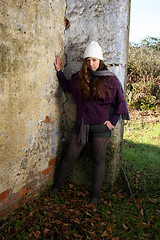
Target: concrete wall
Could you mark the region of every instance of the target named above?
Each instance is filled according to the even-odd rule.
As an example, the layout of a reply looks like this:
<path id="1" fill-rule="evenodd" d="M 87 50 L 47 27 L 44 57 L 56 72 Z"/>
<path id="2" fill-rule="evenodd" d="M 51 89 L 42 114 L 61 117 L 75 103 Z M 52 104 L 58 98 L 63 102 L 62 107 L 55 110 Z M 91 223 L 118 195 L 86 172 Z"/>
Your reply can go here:
<path id="1" fill-rule="evenodd" d="M 84 50 L 89 43 L 94 40 L 100 44 L 103 50 L 104 60 L 109 70 L 113 71 L 117 75 L 123 86 L 125 85 L 127 65 L 129 30 L 130 0 L 93 0 L 85 1 L 67 0 L 66 13 L 66 17 L 68 20 L 68 28 L 65 32 L 65 51 L 67 58 L 65 68 L 65 73 L 67 77 L 70 77 L 72 73 L 80 69 L 83 59 L 83 54 Z M 123 121 L 119 121 L 116 127 L 112 132 L 112 136 L 108 148 L 106 156 L 106 173 L 104 183 L 104 187 L 106 188 L 113 185 L 119 172 L 121 161 L 121 154 L 123 130 Z M 91 159 L 90 148 L 90 144 L 83 152 L 80 160 L 78 160 L 73 169 L 70 179 L 77 183 L 91 183 L 92 169 L 92 165 L 93 159 Z M 67 141 L 75 119 L 74 117 L 75 105 L 70 95 L 66 95 L 64 106 L 64 122 L 63 126 L 64 132 L 64 136 Z"/>
<path id="2" fill-rule="evenodd" d="M 0 156 L 0 207 L 2 216 L 14 208 L 18 206 L 18 200 L 23 196 L 27 196 L 38 189 L 46 182 L 53 181 L 54 166 L 58 155 L 58 149 L 60 138 L 60 130 L 62 106 L 61 94 L 53 65 L 54 55 L 57 54 L 64 55 L 64 20 L 66 3 L 64 0 L 50 1 L 41 0 L 31 1 L 27 0 L 23 1 L 14 0 L 4 1 L 2 0 L 0 4 L 0 58 Z M 7 209 L 10 205 L 10 210 Z"/>

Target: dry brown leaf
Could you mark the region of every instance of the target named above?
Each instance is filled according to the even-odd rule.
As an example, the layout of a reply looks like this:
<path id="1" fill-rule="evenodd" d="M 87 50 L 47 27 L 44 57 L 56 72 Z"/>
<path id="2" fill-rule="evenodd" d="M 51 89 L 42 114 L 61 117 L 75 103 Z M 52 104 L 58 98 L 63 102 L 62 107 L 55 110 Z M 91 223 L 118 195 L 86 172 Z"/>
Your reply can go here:
<path id="1" fill-rule="evenodd" d="M 142 216 L 144 216 L 144 212 L 142 208 L 141 211 L 140 211 Z"/>
<path id="2" fill-rule="evenodd" d="M 29 215 L 29 217 L 33 217 L 34 216 L 34 212 L 30 212 Z"/>
<path id="3" fill-rule="evenodd" d="M 62 224 L 62 221 L 57 219 L 54 221 L 58 224 Z"/>
<path id="4" fill-rule="evenodd" d="M 76 233 L 74 233 L 74 237 L 77 239 L 82 239 L 82 236 Z"/>
<path id="5" fill-rule="evenodd" d="M 45 235 L 47 235 L 50 230 L 46 228 L 45 228 L 43 232 L 44 232 Z"/>
<path id="6" fill-rule="evenodd" d="M 37 230 L 36 231 L 35 233 L 34 231 L 32 232 L 36 239 L 37 239 L 41 236 L 41 232 Z"/>
<path id="7" fill-rule="evenodd" d="M 107 231 L 106 230 L 102 233 L 101 237 L 107 237 L 108 235 Z"/>
<path id="8" fill-rule="evenodd" d="M 126 232 L 128 229 L 128 227 L 124 224 L 123 223 L 123 228 Z"/>
<path id="9" fill-rule="evenodd" d="M 86 215 L 90 216 L 92 215 L 87 212 L 86 213 L 86 214 Z"/>
<path id="10" fill-rule="evenodd" d="M 98 235 L 94 232 L 90 232 L 88 233 L 92 235 L 92 237 L 96 237 Z"/>
<path id="11" fill-rule="evenodd" d="M 106 228 L 108 232 L 112 233 L 113 231 L 113 227 L 111 226 L 107 226 L 107 228 Z"/>
<path id="12" fill-rule="evenodd" d="M 75 219 L 74 222 L 80 224 L 80 223 L 79 219 Z"/>

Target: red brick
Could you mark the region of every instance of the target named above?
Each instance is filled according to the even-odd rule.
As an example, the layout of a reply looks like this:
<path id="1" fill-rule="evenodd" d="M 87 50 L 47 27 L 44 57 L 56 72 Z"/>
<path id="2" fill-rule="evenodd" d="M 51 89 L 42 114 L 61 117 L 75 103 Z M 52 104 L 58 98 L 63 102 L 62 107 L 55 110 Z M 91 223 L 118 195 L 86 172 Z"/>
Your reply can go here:
<path id="1" fill-rule="evenodd" d="M 24 188 L 19 191 L 19 196 L 20 198 L 26 195 L 27 195 L 28 191 L 27 187 Z"/>
<path id="2" fill-rule="evenodd" d="M 27 186 L 26 186 L 20 190 L 19 193 L 19 198 L 26 196 L 31 190 L 31 187 Z"/>
<path id="3" fill-rule="evenodd" d="M 0 211 L 0 219 L 2 219 L 8 216 L 9 210 L 8 212 L 8 208 L 6 208 Z"/>
<path id="4" fill-rule="evenodd" d="M 43 171 L 42 172 L 43 177 L 44 176 L 48 175 L 52 170 L 53 172 L 53 166 L 50 166 L 50 167 L 46 169 Z"/>
<path id="5" fill-rule="evenodd" d="M 50 121 L 50 120 L 49 116 L 46 116 L 45 119 L 45 123 L 49 123 Z"/>
<path id="6" fill-rule="evenodd" d="M 6 199 L 5 200 L 3 203 L 3 207 L 5 207 L 11 205 L 11 204 L 19 199 L 19 197 L 18 193 L 11 195 Z"/>
<path id="7" fill-rule="evenodd" d="M 54 175 L 54 171 L 52 172 L 48 175 L 48 180 L 47 178 L 48 182 L 49 183 L 53 183 Z"/>
<path id="8" fill-rule="evenodd" d="M 20 199 L 16 200 L 18 201 L 12 202 L 12 203 L 9 207 L 8 205 L 8 210 L 11 215 L 15 210 L 19 208 L 25 204 L 25 199 L 23 198 Z"/>
<path id="9" fill-rule="evenodd" d="M 49 161 L 49 166 L 52 166 L 56 164 L 57 160 L 58 159 L 54 158 Z"/>
<path id="10" fill-rule="evenodd" d="M 9 192 L 9 190 L 7 190 L 3 192 L 0 194 L 0 201 L 2 201 L 7 198 L 8 198 Z"/>
<path id="11" fill-rule="evenodd" d="M 31 201 L 38 196 L 39 192 L 40 192 L 39 188 L 37 189 L 33 189 L 35 190 L 26 196 L 26 201 L 27 203 Z"/>
<path id="12" fill-rule="evenodd" d="M 36 186 L 35 182 L 33 182 L 26 186 L 17 193 L 11 195 L 10 196 L 9 191 L 4 191 L 8 193 L 8 198 L 7 198 L 2 201 L 2 204 L 6 203 L 5 204 L 5 206 L 2 207 L 0 211 L 0 220 L 8 216 L 9 212 L 11 214 L 13 213 L 15 209 L 20 208 L 20 207 L 36 197 L 41 191 L 41 189 L 46 188 L 46 185 L 44 184 L 39 187 L 41 188 L 36 188 Z M 52 175 L 53 166 L 52 166 L 47 169 L 43 171 L 43 178 L 48 184 L 48 178 L 51 174 Z M 7 194 L 2 193 L 2 196 L 7 196 Z M 7 203 L 9 205 L 6 205 Z M 45 176 L 46 175 L 48 176 Z"/>

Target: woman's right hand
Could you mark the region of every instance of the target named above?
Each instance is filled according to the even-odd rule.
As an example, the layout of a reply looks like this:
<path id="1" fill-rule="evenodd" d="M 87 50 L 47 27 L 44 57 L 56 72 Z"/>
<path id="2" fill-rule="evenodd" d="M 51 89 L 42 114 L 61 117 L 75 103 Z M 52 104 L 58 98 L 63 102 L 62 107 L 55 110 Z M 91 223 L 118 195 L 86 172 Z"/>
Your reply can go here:
<path id="1" fill-rule="evenodd" d="M 55 56 L 56 60 L 54 63 L 54 64 L 56 71 L 60 71 L 61 69 L 61 61 L 59 55 L 57 55 Z"/>
<path id="2" fill-rule="evenodd" d="M 111 123 L 110 121 L 105 121 L 104 124 L 108 126 L 107 127 L 110 129 L 108 130 L 112 130 L 113 127 L 114 129 L 114 127 Z"/>

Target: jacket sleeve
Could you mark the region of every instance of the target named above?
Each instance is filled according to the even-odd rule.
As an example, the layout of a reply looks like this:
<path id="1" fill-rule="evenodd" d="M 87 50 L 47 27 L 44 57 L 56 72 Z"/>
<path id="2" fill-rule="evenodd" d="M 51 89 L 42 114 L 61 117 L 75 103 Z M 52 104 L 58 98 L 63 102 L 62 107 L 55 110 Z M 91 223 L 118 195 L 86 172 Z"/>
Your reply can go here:
<path id="1" fill-rule="evenodd" d="M 113 126 L 115 126 L 117 123 L 120 117 L 120 114 L 116 114 L 114 112 L 110 121 Z"/>
<path id="2" fill-rule="evenodd" d="M 67 80 L 62 71 L 61 70 L 57 72 L 57 77 L 59 81 L 59 82 L 61 85 L 64 91 L 71 92 L 71 81 Z"/>
<path id="3" fill-rule="evenodd" d="M 114 112 L 115 114 L 119 114 L 122 115 L 122 118 L 128 120 L 129 120 L 129 115 L 126 101 L 123 90 L 121 84 L 117 78 L 117 88 L 115 96 L 113 101 L 114 107 Z"/>

